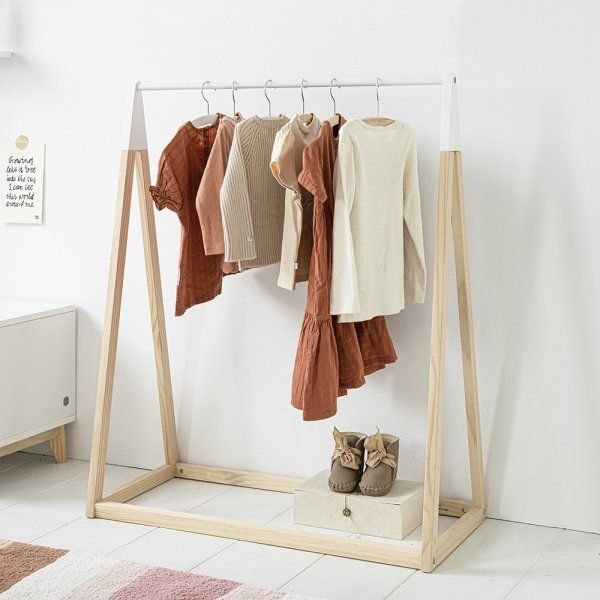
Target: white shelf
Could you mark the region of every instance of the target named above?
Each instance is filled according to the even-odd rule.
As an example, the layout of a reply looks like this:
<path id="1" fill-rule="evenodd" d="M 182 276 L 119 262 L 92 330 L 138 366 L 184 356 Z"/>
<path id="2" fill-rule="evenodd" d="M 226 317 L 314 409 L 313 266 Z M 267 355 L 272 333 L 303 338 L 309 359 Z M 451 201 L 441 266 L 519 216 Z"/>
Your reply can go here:
<path id="1" fill-rule="evenodd" d="M 9 58 L 13 55 L 12 51 L 6 50 L 0 50 L 0 58 Z"/>

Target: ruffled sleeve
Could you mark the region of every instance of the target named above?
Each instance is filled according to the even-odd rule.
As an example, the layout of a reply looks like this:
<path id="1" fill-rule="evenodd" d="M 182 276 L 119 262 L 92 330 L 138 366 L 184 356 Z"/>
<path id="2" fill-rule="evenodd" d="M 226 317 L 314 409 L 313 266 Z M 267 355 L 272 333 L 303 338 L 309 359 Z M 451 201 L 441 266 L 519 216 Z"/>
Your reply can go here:
<path id="1" fill-rule="evenodd" d="M 156 185 L 149 188 L 151 195 L 158 210 L 162 210 L 166 207 L 175 212 L 179 212 L 183 205 L 183 198 L 180 185 L 179 185 L 176 174 L 173 169 L 167 153 L 162 154 L 159 164 L 159 170 Z"/>
<path id="2" fill-rule="evenodd" d="M 324 203 L 327 199 L 327 194 L 322 174 L 322 145 L 317 138 L 304 149 L 302 158 L 303 168 L 298 177 L 299 184 L 312 194 L 316 202 Z"/>

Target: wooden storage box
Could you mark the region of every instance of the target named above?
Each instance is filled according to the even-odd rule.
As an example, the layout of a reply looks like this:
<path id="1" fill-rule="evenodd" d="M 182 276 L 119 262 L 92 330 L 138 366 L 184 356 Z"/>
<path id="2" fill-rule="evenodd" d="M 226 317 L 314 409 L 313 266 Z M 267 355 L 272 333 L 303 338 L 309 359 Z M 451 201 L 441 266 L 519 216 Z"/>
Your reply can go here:
<path id="1" fill-rule="evenodd" d="M 389 494 L 379 497 L 364 496 L 358 492 L 347 494 L 332 492 L 328 486 L 329 470 L 321 472 L 297 486 L 294 491 L 294 523 L 299 524 L 395 539 L 402 539 L 422 524 L 423 496 L 423 485 L 412 481 L 396 480 Z"/>

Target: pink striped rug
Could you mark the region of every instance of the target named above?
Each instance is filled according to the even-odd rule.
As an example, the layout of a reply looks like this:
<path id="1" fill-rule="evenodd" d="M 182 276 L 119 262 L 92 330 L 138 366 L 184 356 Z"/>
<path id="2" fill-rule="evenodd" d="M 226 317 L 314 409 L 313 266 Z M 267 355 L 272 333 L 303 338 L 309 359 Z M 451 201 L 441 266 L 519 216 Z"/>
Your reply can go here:
<path id="1" fill-rule="evenodd" d="M 78 600 L 239 600 L 246 599 L 269 600 L 308 600 L 307 597 L 262 589 L 231 581 L 117 560 L 111 558 L 28 544 L 0 540 L 0 599 L 57 600 L 61 599 Z"/>

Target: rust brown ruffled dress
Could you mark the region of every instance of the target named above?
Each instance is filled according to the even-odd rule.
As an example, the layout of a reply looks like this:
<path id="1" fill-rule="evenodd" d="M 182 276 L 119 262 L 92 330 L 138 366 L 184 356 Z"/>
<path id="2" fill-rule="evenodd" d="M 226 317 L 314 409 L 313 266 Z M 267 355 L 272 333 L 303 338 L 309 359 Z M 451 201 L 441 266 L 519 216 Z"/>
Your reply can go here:
<path id="1" fill-rule="evenodd" d="M 152 197 L 158 210 L 168 208 L 177 214 L 181 225 L 181 241 L 175 315 L 180 317 L 189 307 L 211 300 L 220 294 L 222 289 L 223 269 L 228 273 L 236 271 L 235 265 L 223 262 L 223 254 L 206 255 L 201 228 L 195 204 L 196 195 L 218 130 L 219 123 L 223 115 L 219 114 L 216 122 L 207 126 L 198 128 L 188 121 L 180 128 L 164 150 L 160 159 L 156 186 L 149 187 Z"/>
<path id="2" fill-rule="evenodd" d="M 310 264 L 307 303 L 297 351 L 292 382 L 292 406 L 303 411 L 303 420 L 317 420 L 329 418 L 337 413 L 337 397 L 345 394 L 348 388 L 356 388 L 365 384 L 365 376 L 382 368 L 387 364 L 395 362 L 397 357 L 383 316 L 379 316 L 364 322 L 340 323 L 330 315 L 329 307 L 332 266 L 332 249 L 334 205 L 333 196 L 333 172 L 337 154 L 339 125 L 333 126 L 327 121 L 322 124 L 317 138 L 303 151 L 303 169 L 298 178 L 299 183 L 314 196 L 313 231 L 313 246 Z M 345 121 L 340 116 L 340 125 Z"/>

